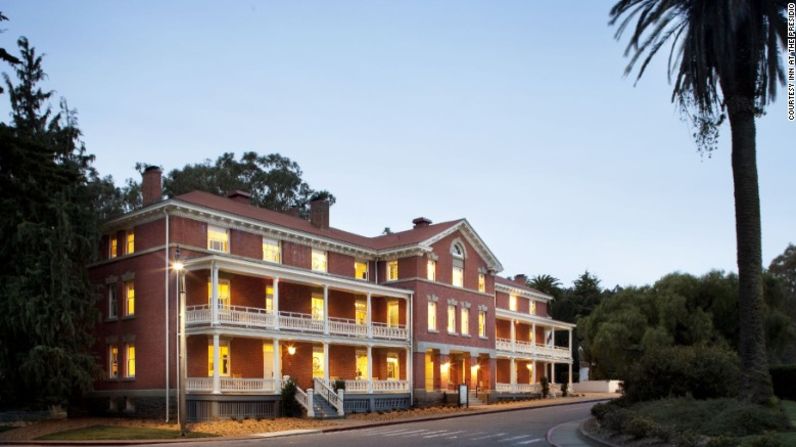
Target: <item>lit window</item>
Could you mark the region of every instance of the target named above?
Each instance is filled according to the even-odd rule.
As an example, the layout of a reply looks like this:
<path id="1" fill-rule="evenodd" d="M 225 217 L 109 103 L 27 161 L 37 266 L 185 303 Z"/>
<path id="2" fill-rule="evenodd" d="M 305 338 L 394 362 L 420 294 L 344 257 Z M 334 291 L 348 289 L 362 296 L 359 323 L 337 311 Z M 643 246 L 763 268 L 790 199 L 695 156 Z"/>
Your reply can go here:
<path id="1" fill-rule="evenodd" d="M 126 364 L 125 377 L 130 378 L 134 378 L 136 374 L 135 366 L 135 359 L 136 355 L 135 350 L 135 346 L 132 344 L 128 344 L 126 350 Z"/>
<path id="2" fill-rule="evenodd" d="M 270 313 L 273 312 L 273 307 L 274 289 L 272 285 L 268 285 L 266 286 L 265 295 L 265 310 Z"/>
<path id="3" fill-rule="evenodd" d="M 319 346 L 313 346 L 312 361 L 312 378 L 324 378 L 325 374 L 324 372 L 325 368 L 325 357 L 323 348 Z"/>
<path id="4" fill-rule="evenodd" d="M 509 300 L 509 309 L 512 311 L 517 311 L 517 297 L 514 295 L 510 295 Z"/>
<path id="5" fill-rule="evenodd" d="M 484 311 L 479 311 L 478 330 L 479 337 L 486 337 L 486 312 Z"/>
<path id="6" fill-rule="evenodd" d="M 398 263 L 397 259 L 392 261 L 387 262 L 387 280 L 397 280 L 398 278 Z"/>
<path id="7" fill-rule="evenodd" d="M 396 299 L 388 302 L 387 311 L 387 327 L 399 327 L 399 303 Z"/>
<path id="8" fill-rule="evenodd" d="M 428 305 L 428 329 L 431 331 L 437 331 L 437 303 L 429 300 Z"/>
<path id="9" fill-rule="evenodd" d="M 231 304 L 231 291 L 230 284 L 229 280 L 219 280 L 218 285 L 218 307 L 229 307 Z M 212 282 L 208 280 L 208 303 L 212 305 Z"/>
<path id="10" fill-rule="evenodd" d="M 109 363 L 108 368 L 109 378 L 119 378 L 119 353 L 117 345 L 110 345 L 109 348 Z"/>
<path id="11" fill-rule="evenodd" d="M 448 333 L 455 334 L 456 332 L 456 305 L 448 305 L 447 316 L 447 329 Z"/>
<path id="12" fill-rule="evenodd" d="M 485 280 L 485 276 L 483 273 L 479 273 L 478 278 L 478 288 L 479 292 L 485 293 L 486 289 Z"/>
<path id="13" fill-rule="evenodd" d="M 118 243 L 117 239 L 115 235 L 111 236 L 110 237 L 110 258 L 114 258 L 117 257 L 118 253 Z"/>
<path id="14" fill-rule="evenodd" d="M 397 354 L 387 354 L 387 380 L 398 380 L 399 376 L 399 360 Z"/>
<path id="15" fill-rule="evenodd" d="M 465 308 L 462 308 L 460 313 L 461 325 L 461 334 L 464 335 L 469 335 L 469 309 Z"/>
<path id="16" fill-rule="evenodd" d="M 263 238 L 262 243 L 263 256 L 263 260 L 276 263 L 281 263 L 281 254 L 280 245 L 279 241 Z"/>
<path id="17" fill-rule="evenodd" d="M 322 294 L 318 293 L 313 293 L 311 299 L 311 315 L 313 320 L 324 320 L 324 299 Z"/>
<path id="18" fill-rule="evenodd" d="M 227 253 L 229 250 L 229 234 L 227 229 L 208 225 L 207 231 L 208 249 L 214 251 Z"/>
<path id="19" fill-rule="evenodd" d="M 454 265 L 452 272 L 452 285 L 458 287 L 463 287 L 464 273 L 463 267 L 458 266 Z"/>
<path id="20" fill-rule="evenodd" d="M 114 319 L 118 317 L 118 300 L 117 295 L 116 284 L 110 284 L 108 287 L 108 319 Z"/>
<path id="21" fill-rule="evenodd" d="M 534 300 L 530 300 L 529 309 L 529 313 L 532 315 L 536 315 L 536 301 Z"/>
<path id="22" fill-rule="evenodd" d="M 126 296 L 125 299 L 125 316 L 131 316 L 135 314 L 135 290 L 133 281 L 127 281 L 124 288 Z"/>
<path id="23" fill-rule="evenodd" d="M 435 281 L 436 279 L 436 261 L 432 260 L 428 260 L 427 263 L 427 279 L 431 281 Z"/>
<path id="24" fill-rule="evenodd" d="M 219 357 L 220 361 L 219 374 L 221 376 L 230 376 L 231 359 L 230 358 L 230 349 L 228 340 L 222 340 L 219 346 Z M 214 356 L 213 345 L 212 342 L 208 345 L 208 376 L 213 376 L 214 364 Z"/>
<path id="25" fill-rule="evenodd" d="M 366 351 L 362 350 L 356 350 L 356 379 L 360 380 L 366 378 L 367 372 L 367 366 L 368 364 Z"/>
<path id="26" fill-rule="evenodd" d="M 314 249 L 312 251 L 312 270 L 316 271 L 325 272 L 327 271 L 327 252 L 322 250 Z"/>
<path id="27" fill-rule="evenodd" d="M 355 323 L 360 325 L 366 323 L 367 311 L 367 305 L 366 300 L 358 297 L 355 301 Z"/>
<path id="28" fill-rule="evenodd" d="M 133 231 L 132 230 L 127 233 L 126 238 L 126 254 L 130 254 L 134 253 L 135 249 L 135 236 Z"/>
<path id="29" fill-rule="evenodd" d="M 355 261 L 354 265 L 355 269 L 355 278 L 357 279 L 364 280 L 368 280 L 368 265 L 366 261 Z"/>
<path id="30" fill-rule="evenodd" d="M 462 247 L 459 243 L 455 243 L 452 247 L 451 253 L 453 257 L 452 276 L 452 285 L 459 287 L 464 287 L 464 251 Z"/>

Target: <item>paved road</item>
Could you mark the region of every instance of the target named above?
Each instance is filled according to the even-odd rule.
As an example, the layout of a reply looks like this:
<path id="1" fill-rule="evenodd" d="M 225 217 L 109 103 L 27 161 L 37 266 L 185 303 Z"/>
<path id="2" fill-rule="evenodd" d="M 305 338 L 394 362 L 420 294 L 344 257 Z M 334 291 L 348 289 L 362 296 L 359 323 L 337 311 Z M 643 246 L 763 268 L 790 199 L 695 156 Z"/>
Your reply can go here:
<path id="1" fill-rule="evenodd" d="M 250 447 L 254 446 L 273 447 L 287 446 L 328 447 L 354 447 L 358 446 L 401 447 L 409 445 L 436 446 L 519 446 L 540 447 L 549 445 L 545 440 L 545 435 L 548 429 L 563 422 L 586 418 L 593 403 L 584 403 L 560 406 L 454 418 L 434 421 L 410 423 L 330 433 L 304 435 L 280 438 L 238 441 L 217 442 L 225 447 Z M 187 443 L 182 445 L 193 445 L 199 447 L 207 447 L 208 443 Z"/>

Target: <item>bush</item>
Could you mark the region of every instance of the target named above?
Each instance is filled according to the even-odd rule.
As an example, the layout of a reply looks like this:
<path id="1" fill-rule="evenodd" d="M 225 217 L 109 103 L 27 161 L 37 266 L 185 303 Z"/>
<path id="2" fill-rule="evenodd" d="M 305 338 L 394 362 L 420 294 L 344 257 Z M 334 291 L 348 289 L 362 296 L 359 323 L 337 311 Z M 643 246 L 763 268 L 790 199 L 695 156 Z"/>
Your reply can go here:
<path id="1" fill-rule="evenodd" d="M 285 417 L 301 417 L 303 410 L 299 403 L 296 401 L 297 385 L 293 379 L 289 378 L 284 383 L 281 392 L 282 415 Z"/>
<path id="2" fill-rule="evenodd" d="M 640 416 L 632 416 L 623 423 L 623 432 L 632 436 L 637 439 L 651 437 L 655 437 L 658 432 L 658 425 L 652 420 L 646 417 Z"/>
<path id="3" fill-rule="evenodd" d="M 691 396 L 698 399 L 707 399 L 736 396 L 739 383 L 740 371 L 736 354 L 724 348 L 705 346 L 673 346 L 655 349 L 645 353 L 629 374 L 624 384 L 625 395 L 631 402 L 646 401 L 670 397 Z"/>
<path id="4" fill-rule="evenodd" d="M 770 371 L 774 391 L 775 395 L 781 399 L 796 400 L 796 386 L 793 385 L 796 383 L 796 365 L 785 365 L 787 366 L 772 367 Z"/>
<path id="5" fill-rule="evenodd" d="M 738 437 L 761 434 L 767 431 L 775 430 L 786 430 L 789 426 L 789 422 L 786 416 L 776 408 L 771 408 L 753 404 L 737 402 L 735 405 L 727 406 L 703 425 L 703 432 L 707 435 L 713 436 L 726 435 Z"/>
<path id="6" fill-rule="evenodd" d="M 563 397 L 567 397 L 568 395 L 568 383 L 566 382 L 564 382 L 561 387 L 562 395 Z"/>
<path id="7" fill-rule="evenodd" d="M 604 403 L 599 403 L 594 405 L 591 409 L 591 414 L 598 420 L 602 420 L 608 412 L 613 411 L 616 407 L 610 402 L 606 402 Z"/>
<path id="8" fill-rule="evenodd" d="M 741 443 L 741 447 L 785 447 L 784 443 L 778 439 L 776 435 L 772 433 L 767 433 L 769 434 L 753 436 L 746 439 Z"/>
<path id="9" fill-rule="evenodd" d="M 542 377 L 540 383 L 541 383 L 542 391 L 542 397 L 546 399 L 549 395 L 550 390 L 549 383 L 549 379 L 546 377 Z"/>
<path id="10" fill-rule="evenodd" d="M 333 382 L 333 389 L 336 391 L 341 390 L 345 390 L 345 381 L 340 379 L 338 379 Z"/>

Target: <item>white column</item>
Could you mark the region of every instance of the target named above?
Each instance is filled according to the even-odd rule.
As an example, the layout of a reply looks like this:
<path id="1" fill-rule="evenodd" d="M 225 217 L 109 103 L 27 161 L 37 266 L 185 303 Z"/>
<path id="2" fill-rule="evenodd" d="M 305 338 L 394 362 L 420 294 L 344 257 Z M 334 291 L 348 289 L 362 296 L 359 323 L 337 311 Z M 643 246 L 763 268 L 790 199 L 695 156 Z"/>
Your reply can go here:
<path id="1" fill-rule="evenodd" d="M 514 357 L 510 358 L 510 382 L 512 385 L 516 385 L 517 378 L 516 365 Z"/>
<path id="2" fill-rule="evenodd" d="M 367 385 L 368 389 L 368 393 L 373 394 L 373 381 L 372 352 L 372 348 L 369 344 L 367 347 L 367 365 L 366 378 L 368 381 Z"/>
<path id="3" fill-rule="evenodd" d="M 412 348 L 406 348 L 406 376 L 405 380 L 411 384 L 411 378 L 413 378 L 412 370 L 413 364 L 413 357 Z M 409 388 L 410 392 L 412 390 L 412 386 L 410 384 Z M 399 369 L 399 379 L 400 377 L 400 367 Z"/>
<path id="4" fill-rule="evenodd" d="M 568 365 L 568 392 L 572 393 L 572 375 L 573 371 L 572 364 L 571 361 Z"/>
<path id="5" fill-rule="evenodd" d="M 536 384 L 537 380 L 537 370 L 536 361 L 531 361 L 532 368 L 531 369 L 531 382 L 532 384 Z"/>
<path id="6" fill-rule="evenodd" d="M 368 338 L 372 338 L 373 334 L 372 325 L 372 316 L 371 297 L 371 293 L 369 292 L 367 293 L 366 308 L 366 314 L 367 334 Z"/>
<path id="7" fill-rule="evenodd" d="M 273 359 L 274 391 L 279 392 L 281 388 L 282 371 L 281 370 L 281 347 L 279 339 L 273 339 Z"/>
<path id="8" fill-rule="evenodd" d="M 211 265 L 211 321 L 214 326 L 218 324 L 218 269 L 214 261 Z"/>
<path id="9" fill-rule="evenodd" d="M 275 277 L 273 280 L 273 299 L 272 303 L 274 316 L 274 326 L 276 330 L 279 330 L 280 325 L 279 322 L 279 278 Z"/>
<path id="10" fill-rule="evenodd" d="M 516 324 L 515 320 L 511 320 L 510 327 L 510 334 L 512 349 L 513 353 L 516 349 L 516 345 L 515 347 L 516 341 Z"/>
<path id="11" fill-rule="evenodd" d="M 555 347 L 556 345 L 555 341 L 556 333 L 555 328 L 551 328 L 551 347 Z"/>
<path id="12" fill-rule="evenodd" d="M 324 334 L 329 334 L 329 324 L 328 303 L 328 286 L 324 284 L 323 291 L 323 296 L 324 304 L 323 302 L 324 324 Z"/>
<path id="13" fill-rule="evenodd" d="M 329 344 L 326 342 L 323 343 L 324 361 L 324 376 L 323 378 L 326 383 L 329 384 Z"/>
<path id="14" fill-rule="evenodd" d="M 412 321 L 411 313 L 411 308 L 410 303 L 408 298 L 406 301 L 405 299 L 405 326 L 404 326 L 407 330 L 407 337 L 409 333 L 409 327 Z"/>
<path id="15" fill-rule="evenodd" d="M 534 347 L 535 347 L 537 343 L 536 334 L 536 327 L 535 323 L 532 323 L 531 330 L 532 330 L 531 339 Z"/>
<path id="16" fill-rule="evenodd" d="M 570 329 L 568 332 L 568 346 L 569 352 L 570 364 L 573 357 L 572 353 L 573 341 L 573 331 Z"/>
<path id="17" fill-rule="evenodd" d="M 212 390 L 213 394 L 221 394 L 220 371 L 220 338 L 218 334 L 213 334 L 213 371 Z"/>
<path id="18" fill-rule="evenodd" d="M 551 378 L 550 382 L 553 383 L 555 383 L 555 362 L 553 362 L 550 364 L 551 372 Z"/>

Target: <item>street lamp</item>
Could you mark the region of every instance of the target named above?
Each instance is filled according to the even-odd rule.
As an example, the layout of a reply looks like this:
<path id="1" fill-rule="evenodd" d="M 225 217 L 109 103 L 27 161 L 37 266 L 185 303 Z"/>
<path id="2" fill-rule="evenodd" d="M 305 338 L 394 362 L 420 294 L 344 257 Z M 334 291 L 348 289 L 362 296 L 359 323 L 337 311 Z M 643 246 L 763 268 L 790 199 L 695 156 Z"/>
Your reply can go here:
<path id="1" fill-rule="evenodd" d="M 185 437 L 187 433 L 186 423 L 187 415 L 186 392 L 186 385 L 187 379 L 186 372 L 187 368 L 186 349 L 185 318 L 186 314 L 184 265 L 180 260 L 180 250 L 178 246 L 175 251 L 175 260 L 172 267 L 177 275 L 178 286 L 177 290 L 179 302 L 178 314 L 179 356 L 178 373 L 179 385 L 178 408 L 178 417 L 180 428 L 180 436 Z"/>

